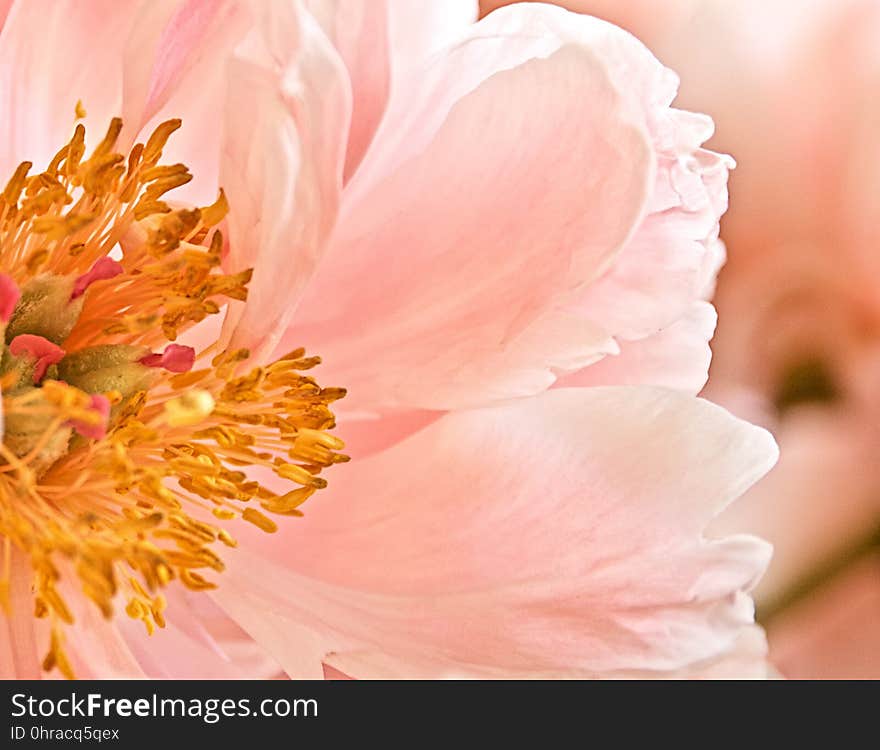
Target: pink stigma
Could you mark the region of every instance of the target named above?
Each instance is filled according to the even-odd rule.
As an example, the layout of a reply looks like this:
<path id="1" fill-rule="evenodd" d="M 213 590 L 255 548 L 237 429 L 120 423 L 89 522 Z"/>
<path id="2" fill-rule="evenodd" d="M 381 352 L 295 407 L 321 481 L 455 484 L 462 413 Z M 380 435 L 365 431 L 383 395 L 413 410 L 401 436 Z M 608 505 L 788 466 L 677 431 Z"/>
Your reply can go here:
<path id="1" fill-rule="evenodd" d="M 30 334 L 21 334 L 12 339 L 9 345 L 9 349 L 12 355 L 17 356 L 27 355 L 35 360 L 33 381 L 36 385 L 41 381 L 48 367 L 59 362 L 65 355 L 65 350 L 41 336 Z"/>
<path id="2" fill-rule="evenodd" d="M 89 439 L 98 440 L 104 438 L 106 434 L 111 406 L 109 400 L 105 395 L 95 394 L 90 397 L 89 409 L 97 412 L 101 419 L 100 424 L 91 424 L 78 420 L 72 420 L 68 423 L 78 433 L 84 437 Z"/>
<path id="3" fill-rule="evenodd" d="M 21 293 L 15 281 L 8 274 L 0 274 L 0 320 L 4 323 L 9 321 L 16 306 L 20 298 Z"/>
<path id="4" fill-rule="evenodd" d="M 76 279 L 73 288 L 71 296 L 71 300 L 76 299 L 84 294 L 88 287 L 93 283 L 98 281 L 111 279 L 123 273 L 124 269 L 120 263 L 112 259 L 107 256 L 103 256 L 94 263 L 90 270 Z"/>
<path id="5" fill-rule="evenodd" d="M 140 363 L 148 367 L 161 367 L 171 372 L 178 373 L 188 372 L 193 367 L 195 360 L 195 352 L 193 348 L 176 344 L 169 344 L 162 354 L 152 353 L 140 359 Z"/>

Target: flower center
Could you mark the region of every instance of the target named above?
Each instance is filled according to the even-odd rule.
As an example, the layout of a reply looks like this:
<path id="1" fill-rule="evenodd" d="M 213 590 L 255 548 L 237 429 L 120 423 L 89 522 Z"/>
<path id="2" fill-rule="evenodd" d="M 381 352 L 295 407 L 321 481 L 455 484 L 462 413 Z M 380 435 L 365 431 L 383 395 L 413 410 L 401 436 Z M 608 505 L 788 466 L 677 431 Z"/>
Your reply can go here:
<path id="1" fill-rule="evenodd" d="M 219 312 L 224 299 L 245 300 L 251 272 L 227 274 L 220 269 L 223 240 L 216 226 L 228 211 L 223 193 L 208 207 L 172 209 L 162 196 L 192 179 L 185 165 L 159 165 L 164 145 L 180 121 L 167 121 L 125 157 L 114 149 L 123 124 L 114 118 L 103 140 L 86 160 L 82 125 L 42 173 L 32 175 L 28 161 L 17 168 L 0 197 L 0 383 L 3 395 L 3 438 L 0 447 L 0 537 L 3 545 L 0 602 L 8 612 L 12 546 L 27 555 L 33 570 L 34 613 L 51 621 L 51 639 L 43 667 L 73 676 L 63 645 L 63 624 L 74 621 L 67 599 L 77 587 L 109 618 L 120 596 L 129 616 L 143 621 L 148 632 L 164 625 L 162 588 L 176 581 L 196 591 L 215 587 L 210 575 L 225 569 L 215 544 L 236 546 L 230 531 L 215 522 L 240 518 L 270 533 L 278 529 L 270 515 L 299 516 L 299 506 L 327 482 L 318 475 L 324 467 L 346 460 L 342 441 L 327 432 L 335 423 L 329 404 L 345 395 L 341 388 L 322 388 L 304 372 L 320 362 L 298 349 L 265 366 L 248 366 L 248 350 L 224 350 L 218 341 L 199 352 L 174 342 L 184 330 Z M 276 477 L 279 491 L 263 486 L 258 476 Z"/>
<path id="2" fill-rule="evenodd" d="M 785 414 L 795 407 L 804 404 L 832 403 L 841 397 L 840 389 L 828 365 L 820 357 L 805 357 L 794 361 L 784 370 L 778 383 L 773 403 L 780 414 Z"/>

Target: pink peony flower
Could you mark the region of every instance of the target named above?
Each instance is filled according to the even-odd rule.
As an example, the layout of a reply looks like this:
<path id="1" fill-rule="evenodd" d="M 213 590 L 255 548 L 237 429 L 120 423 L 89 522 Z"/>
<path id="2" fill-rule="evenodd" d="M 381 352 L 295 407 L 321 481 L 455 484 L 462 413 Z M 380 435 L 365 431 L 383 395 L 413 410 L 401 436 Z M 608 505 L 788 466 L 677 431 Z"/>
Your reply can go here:
<path id="1" fill-rule="evenodd" d="M 753 625 L 749 592 L 768 562 L 768 546 L 742 534 L 710 542 L 702 532 L 711 519 L 769 469 L 777 455 L 770 435 L 693 396 L 705 383 L 715 312 L 705 300 L 724 252 L 716 233 L 726 202 L 727 159 L 699 147 L 712 131 L 709 119 L 670 108 L 677 81 L 639 42 L 613 26 L 546 6 L 512 7 L 475 24 L 475 5 L 372 3 L 310 2 L 13 5 L 0 38 L 0 70 L 11 84 L 37 75 L 47 86 L 10 86 L 9 166 L 23 154 L 51 159 L 79 98 L 98 122 L 122 112 L 124 147 L 169 117 L 181 116 L 185 125 L 164 152 L 189 164 L 197 178 L 174 194 L 192 206 L 212 200 L 218 179 L 226 197 L 201 212 L 212 219 L 228 201 L 223 277 L 249 283 L 246 304 L 233 282 L 221 333 L 210 304 L 182 340 L 195 349 L 195 371 L 161 376 L 146 392 L 171 399 L 161 412 L 170 432 L 151 438 L 173 458 L 189 535 L 235 533 L 238 547 L 224 551 L 208 594 L 167 582 L 161 602 L 138 595 L 121 616 L 107 618 L 78 592 L 75 576 L 51 581 L 74 622 L 53 636 L 51 655 L 86 676 L 264 676 L 279 668 L 294 678 L 340 673 L 354 677 L 543 676 L 763 676 L 764 635 Z M 235 422 L 228 388 L 248 400 L 266 371 L 286 383 L 292 364 L 278 354 L 303 345 L 322 354 L 321 380 L 347 386 L 334 435 L 326 405 L 338 391 L 298 411 L 276 414 L 270 398 Z M 162 216 L 186 219 L 185 209 L 134 218 L 118 230 L 124 273 L 86 290 L 84 306 L 105 304 L 107 288 L 122 292 L 170 240 L 174 252 L 220 251 L 218 236 L 173 228 Z M 6 673 L 35 674 L 41 643 L 28 592 L 34 556 L 16 544 L 8 577 L 11 612 L 0 635 L 0 666 Z M 223 359 L 213 365 L 221 389 L 206 389 L 200 369 L 212 356 L 245 347 L 268 368 L 240 379 Z M 224 488 L 235 497 L 232 522 L 220 532 L 200 528 L 199 499 L 226 501 Z M 107 437 L 70 451 L 48 467 L 46 477 L 126 436 L 112 414 Z M 352 463 L 328 470 L 329 486 L 299 509 L 297 504 L 325 483 L 317 464 L 333 464 L 337 433 L 345 437 Z M 162 553 L 191 589 L 208 588 L 186 568 L 189 536 L 178 554 Z M 200 475 L 216 456 L 243 458 L 247 471 Z M 168 349 L 124 361 L 143 370 L 165 362 Z M 274 520 L 251 512 L 260 501 L 295 518 Z M 75 327 L 58 368 L 88 338 Z M 65 18 L 64 34 L 46 35 L 47 18 Z M 300 459 L 277 465 L 279 445 Z M 287 400 L 313 393 L 307 380 Z M 165 630 L 148 639 L 141 621 Z M 248 450 L 251 438 L 270 458 Z"/>

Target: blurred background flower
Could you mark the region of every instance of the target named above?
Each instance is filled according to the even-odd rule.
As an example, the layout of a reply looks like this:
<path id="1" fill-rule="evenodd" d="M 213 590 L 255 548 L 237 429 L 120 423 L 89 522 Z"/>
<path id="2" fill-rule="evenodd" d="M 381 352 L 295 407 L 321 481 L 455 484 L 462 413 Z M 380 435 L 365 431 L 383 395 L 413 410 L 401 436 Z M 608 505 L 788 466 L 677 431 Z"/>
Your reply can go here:
<path id="1" fill-rule="evenodd" d="M 772 430 L 781 446 L 780 465 L 723 518 L 719 529 L 755 532 L 775 544 L 774 560 L 757 593 L 760 620 L 768 627 L 772 660 L 789 677 L 880 677 L 880 439 L 880 257 L 877 246 L 880 188 L 880 107 L 876 94 L 880 77 L 880 5 L 874 0 L 776 0 L 772 2 L 712 0 L 630 1 L 568 0 L 567 8 L 605 18 L 633 32 L 681 77 L 679 106 L 712 115 L 717 131 L 709 146 L 734 156 L 739 164 L 730 181 L 731 208 L 721 225 L 729 259 L 719 278 L 715 299 L 719 317 L 709 381 L 703 395 Z M 483 2 L 483 12 L 505 3 Z"/>

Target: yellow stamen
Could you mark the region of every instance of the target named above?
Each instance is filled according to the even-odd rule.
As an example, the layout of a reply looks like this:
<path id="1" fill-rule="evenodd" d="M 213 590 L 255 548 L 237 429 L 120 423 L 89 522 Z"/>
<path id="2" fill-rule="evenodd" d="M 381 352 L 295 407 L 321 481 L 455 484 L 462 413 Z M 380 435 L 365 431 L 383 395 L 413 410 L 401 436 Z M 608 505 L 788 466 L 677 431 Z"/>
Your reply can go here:
<path id="1" fill-rule="evenodd" d="M 194 370 L 178 374 L 140 364 L 141 352 L 160 351 L 189 327 L 220 311 L 225 299 L 245 300 L 251 272 L 225 273 L 220 268 L 223 240 L 215 228 L 229 210 L 224 192 L 207 208 L 171 209 L 165 194 L 192 179 L 185 164 L 160 165 L 163 147 L 181 121 L 169 120 L 126 156 L 114 150 L 123 124 L 116 118 L 88 158 L 82 124 L 41 173 L 31 175 L 32 163 L 21 163 L 0 195 L 0 269 L 31 295 L 14 312 L 1 342 L 0 382 L 7 433 L 0 447 L 0 535 L 5 563 L 0 581 L 0 608 L 9 608 L 9 555 L 13 544 L 28 556 L 33 571 L 34 615 L 49 619 L 51 636 L 43 668 L 74 676 L 63 646 L 63 625 L 74 620 L 66 598 L 73 584 L 107 617 L 112 617 L 121 597 L 126 614 L 143 622 L 148 633 L 164 626 L 166 601 L 160 590 L 175 581 L 196 592 L 214 588 L 225 564 L 215 549 L 237 545 L 231 532 L 204 520 L 245 521 L 271 534 L 279 527 L 267 514 L 301 516 L 300 505 L 326 484 L 321 469 L 345 460 L 342 441 L 326 432 L 336 426 L 330 405 L 346 393 L 340 388 L 323 388 L 304 372 L 320 362 L 299 349 L 263 366 L 248 365 L 248 350 L 220 351 L 215 344 L 197 356 Z M 9 333 L 50 336 L 67 354 L 38 384 L 22 377 L 8 354 Z M 73 282 L 113 251 L 123 271 L 94 281 L 84 294 L 73 299 Z M 252 478 L 254 466 L 275 473 L 279 493 Z M 102 430 L 106 421 L 105 437 L 86 437 L 90 430 Z M 98 397 L 104 398 L 104 412 L 94 406 Z M 78 101 L 75 115 L 86 116 Z"/>
<path id="2" fill-rule="evenodd" d="M 197 389 L 186 392 L 180 396 L 167 400 L 165 404 L 166 420 L 170 427 L 184 427 L 196 425 L 204 421 L 212 412 L 216 403 L 208 391 Z"/>

